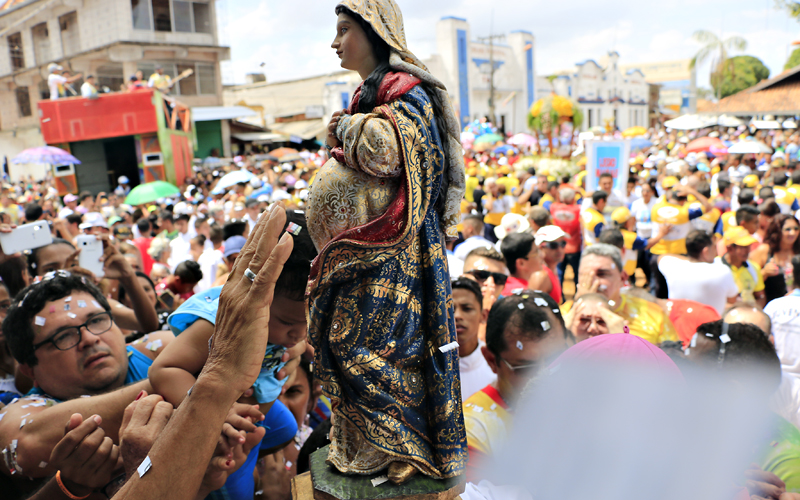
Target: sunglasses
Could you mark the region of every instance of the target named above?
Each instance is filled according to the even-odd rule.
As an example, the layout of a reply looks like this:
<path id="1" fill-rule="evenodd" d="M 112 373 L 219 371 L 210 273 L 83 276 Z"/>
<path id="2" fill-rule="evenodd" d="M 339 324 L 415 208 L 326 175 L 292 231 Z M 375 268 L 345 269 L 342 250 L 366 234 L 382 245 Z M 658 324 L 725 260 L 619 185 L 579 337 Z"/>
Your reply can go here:
<path id="1" fill-rule="evenodd" d="M 504 274 L 492 272 L 484 270 L 470 270 L 465 273 L 473 276 L 476 280 L 481 281 L 485 281 L 491 276 L 496 284 L 502 286 L 507 282 L 508 276 Z"/>
<path id="2" fill-rule="evenodd" d="M 552 250 L 556 250 L 560 248 L 564 249 L 566 245 L 566 241 L 561 240 L 563 241 L 557 241 L 547 242 L 547 248 L 551 249 Z"/>

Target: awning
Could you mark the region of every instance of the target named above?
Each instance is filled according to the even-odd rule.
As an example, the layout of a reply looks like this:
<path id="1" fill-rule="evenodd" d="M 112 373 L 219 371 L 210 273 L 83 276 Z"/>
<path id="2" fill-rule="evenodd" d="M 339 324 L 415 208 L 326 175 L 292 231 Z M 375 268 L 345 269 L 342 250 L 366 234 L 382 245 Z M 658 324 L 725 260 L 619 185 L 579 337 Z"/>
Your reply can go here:
<path id="1" fill-rule="evenodd" d="M 251 133 L 239 133 L 231 134 L 234 138 L 244 142 L 252 142 L 258 144 L 287 141 L 288 137 L 281 134 L 266 132 L 253 132 Z"/>
<path id="2" fill-rule="evenodd" d="M 290 141 L 298 143 L 304 140 L 312 140 L 325 135 L 327 129 L 327 125 L 323 119 L 315 119 L 311 120 L 304 120 L 282 123 L 275 123 L 269 126 L 270 130 L 275 133 L 290 137 Z"/>
<path id="3" fill-rule="evenodd" d="M 205 107 L 195 107 L 191 108 L 192 116 L 195 122 L 221 120 L 257 116 L 257 113 L 251 109 L 243 106 L 209 106 Z"/>

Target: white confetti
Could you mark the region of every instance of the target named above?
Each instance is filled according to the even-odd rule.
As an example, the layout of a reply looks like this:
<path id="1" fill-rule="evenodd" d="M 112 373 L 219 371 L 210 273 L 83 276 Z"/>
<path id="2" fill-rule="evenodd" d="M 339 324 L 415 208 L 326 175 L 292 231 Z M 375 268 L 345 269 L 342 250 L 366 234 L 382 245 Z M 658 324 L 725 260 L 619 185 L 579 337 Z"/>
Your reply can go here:
<path id="1" fill-rule="evenodd" d="M 519 340 L 516 341 L 516 346 L 518 350 L 523 350 L 524 347 L 522 342 Z"/>
<path id="2" fill-rule="evenodd" d="M 18 428 L 22 429 L 26 423 L 28 421 L 24 418 L 22 419 L 21 420 L 20 427 Z"/>
<path id="3" fill-rule="evenodd" d="M 497 407 L 498 406 L 494 403 L 490 406 L 490 410 L 495 410 Z"/>
<path id="4" fill-rule="evenodd" d="M 74 319 L 78 316 L 75 314 L 70 312 L 66 314 L 72 319 Z"/>
<path id="5" fill-rule="evenodd" d="M 731 342 L 731 338 L 730 337 L 727 333 L 722 335 L 719 338 L 720 342 L 721 342 L 724 344 Z"/>
<path id="6" fill-rule="evenodd" d="M 151 460 L 149 456 L 147 456 L 140 465 L 137 469 L 140 478 L 144 476 L 146 473 L 151 467 L 152 465 Z"/>
<path id="7" fill-rule="evenodd" d="M 72 300 L 72 296 L 70 296 L 66 298 L 65 301 L 66 302 L 70 302 Z"/>
<path id="8" fill-rule="evenodd" d="M 482 407 L 476 405 L 474 408 L 474 411 L 478 413 L 482 413 L 483 409 Z"/>
<path id="9" fill-rule="evenodd" d="M 375 487 L 376 487 L 389 481 L 389 480 L 388 476 L 384 475 L 385 476 L 380 476 L 372 479 L 371 482 L 374 488 Z"/>
<path id="10" fill-rule="evenodd" d="M 78 300 L 77 303 L 78 307 L 83 308 L 87 307 L 86 306 L 86 302 L 82 300 Z"/>
<path id="11" fill-rule="evenodd" d="M 555 314 L 561 313 L 560 312 L 560 310 L 556 308 L 551 310 L 553 311 L 552 312 Z"/>
<path id="12" fill-rule="evenodd" d="M 551 327 L 551 326 L 548 321 L 542 321 L 541 324 L 542 327 L 545 332 L 548 331 Z"/>
<path id="13" fill-rule="evenodd" d="M 126 307 L 123 304 L 119 303 L 114 306 L 117 308 L 121 308 Z"/>
<path id="14" fill-rule="evenodd" d="M 614 307 L 616 305 L 615 302 L 616 301 L 610 300 L 608 302 L 609 306 Z"/>
<path id="15" fill-rule="evenodd" d="M 48 463 L 43 461 L 39 463 L 39 468 L 43 469 L 47 467 Z"/>
<path id="16" fill-rule="evenodd" d="M 44 326 L 46 322 L 46 319 L 42 317 L 38 316 L 36 316 L 35 319 L 35 325 L 38 326 Z"/>
<path id="17" fill-rule="evenodd" d="M 92 300 L 92 303 L 95 307 L 100 308 L 101 308 L 100 304 L 95 300 Z"/>
<path id="18" fill-rule="evenodd" d="M 739 311 L 734 309 L 735 310 L 730 311 L 730 314 L 733 315 L 738 315 L 739 313 Z"/>
<path id="19" fill-rule="evenodd" d="M 70 308 L 70 305 L 71 304 L 68 303 L 64 304 L 64 311 L 68 311 L 72 308 Z"/>
<path id="20" fill-rule="evenodd" d="M 445 353 L 456 349 L 460 346 L 459 345 L 457 341 L 444 345 L 439 347 L 440 352 Z"/>
<path id="21" fill-rule="evenodd" d="M 520 303 L 519 302 L 518 307 L 520 310 L 524 310 L 525 307 L 524 304 Z"/>
<path id="22" fill-rule="evenodd" d="M 687 313 L 691 313 L 693 312 L 693 308 L 689 307 L 691 308 L 687 308 Z"/>
<path id="23" fill-rule="evenodd" d="M 547 307 L 548 305 L 547 301 L 544 299 L 540 297 L 536 297 L 534 301 L 537 306 L 543 307 Z"/>
<path id="24" fill-rule="evenodd" d="M 145 347 L 150 350 L 154 352 L 158 350 L 161 346 L 162 347 L 163 343 L 161 339 L 158 339 L 154 341 L 147 344 L 146 345 Z"/>
<path id="25" fill-rule="evenodd" d="M 5 417 L 5 413 L 1 413 L 3 414 L 0 414 L 0 421 L 3 421 L 1 420 Z"/>
<path id="26" fill-rule="evenodd" d="M 690 346 L 692 348 L 696 347 L 697 341 L 697 334 L 695 333 L 692 337 L 691 339 Z"/>

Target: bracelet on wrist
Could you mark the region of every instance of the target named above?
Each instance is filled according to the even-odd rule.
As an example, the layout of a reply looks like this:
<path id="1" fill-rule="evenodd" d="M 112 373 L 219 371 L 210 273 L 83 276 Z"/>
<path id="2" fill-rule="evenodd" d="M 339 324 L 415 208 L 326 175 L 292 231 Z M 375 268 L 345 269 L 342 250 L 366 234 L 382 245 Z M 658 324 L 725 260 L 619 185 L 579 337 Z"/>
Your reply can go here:
<path id="1" fill-rule="evenodd" d="M 90 493 L 83 496 L 77 496 L 71 493 L 66 487 L 63 482 L 61 478 L 61 472 L 62 471 L 58 470 L 55 477 L 58 485 L 63 493 L 68 497 L 73 500 L 82 500 L 87 498 L 92 494 Z"/>

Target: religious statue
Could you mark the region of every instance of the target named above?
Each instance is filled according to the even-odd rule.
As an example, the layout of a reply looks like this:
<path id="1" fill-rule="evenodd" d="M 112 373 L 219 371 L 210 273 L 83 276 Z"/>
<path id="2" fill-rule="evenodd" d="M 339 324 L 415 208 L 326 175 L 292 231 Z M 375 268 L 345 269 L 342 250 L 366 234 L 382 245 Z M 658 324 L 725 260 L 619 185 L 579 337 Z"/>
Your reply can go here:
<path id="1" fill-rule="evenodd" d="M 316 174 L 307 205 L 308 230 L 319 252 L 313 264 L 308 288 L 309 338 L 315 349 L 315 372 L 332 404 L 332 432 L 327 463 L 345 474 L 373 474 L 388 469 L 389 480 L 399 485 L 419 471 L 438 480 L 461 475 L 468 459 L 463 419 L 453 306 L 445 248 L 446 239 L 455 237 L 465 178 L 458 123 L 445 88 L 407 48 L 401 12 L 393 0 L 344 0 L 336 6 L 337 34 L 332 46 L 342 60 L 341 67 L 358 71 L 364 80 L 355 92 L 348 110 L 333 115 L 327 141 L 332 157 Z"/>

